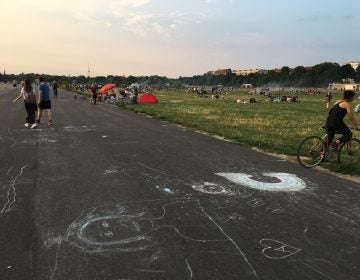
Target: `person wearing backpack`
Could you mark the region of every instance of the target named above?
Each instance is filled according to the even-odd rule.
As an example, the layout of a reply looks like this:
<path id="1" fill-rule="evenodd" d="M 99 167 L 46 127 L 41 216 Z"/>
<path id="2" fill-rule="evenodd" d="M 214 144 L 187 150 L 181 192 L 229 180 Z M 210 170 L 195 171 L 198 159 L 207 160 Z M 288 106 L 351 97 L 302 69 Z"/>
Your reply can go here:
<path id="1" fill-rule="evenodd" d="M 33 129 L 37 126 L 35 122 L 35 113 L 37 110 L 36 97 L 36 93 L 34 89 L 31 84 L 30 80 L 26 79 L 20 93 L 18 97 L 13 100 L 13 104 L 17 101 L 22 98 L 24 101 L 24 103 L 27 114 L 26 120 L 25 127 L 29 127 L 30 125 L 31 129 Z"/>

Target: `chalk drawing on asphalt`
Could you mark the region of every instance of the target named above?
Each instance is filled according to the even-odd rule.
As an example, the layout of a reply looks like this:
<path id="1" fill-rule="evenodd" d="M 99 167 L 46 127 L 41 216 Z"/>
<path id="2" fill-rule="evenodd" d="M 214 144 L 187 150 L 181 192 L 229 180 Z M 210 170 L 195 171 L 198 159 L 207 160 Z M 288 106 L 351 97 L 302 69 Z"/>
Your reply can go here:
<path id="1" fill-rule="evenodd" d="M 197 185 L 193 185 L 192 188 L 203 193 L 210 194 L 230 194 L 230 193 L 225 186 L 219 185 L 214 183 L 204 182 L 203 184 Z"/>
<path id="2" fill-rule="evenodd" d="M 32 145 L 39 144 L 50 144 L 58 142 L 58 139 L 54 138 L 40 137 L 36 139 L 32 139 L 24 140 L 21 142 L 24 144 L 28 144 Z"/>
<path id="3" fill-rule="evenodd" d="M 340 208 L 338 209 L 331 209 L 326 212 L 328 212 L 338 217 L 351 223 L 356 225 L 360 225 L 360 208 Z"/>
<path id="4" fill-rule="evenodd" d="M 171 189 L 171 188 L 167 186 L 168 187 L 157 186 L 155 187 L 156 189 L 168 194 L 174 195 L 175 193 L 175 191 Z"/>
<path id="5" fill-rule="evenodd" d="M 119 169 L 118 171 L 117 167 L 110 167 L 110 168 L 105 170 L 103 174 L 106 175 L 111 175 L 119 173 Z"/>
<path id="6" fill-rule="evenodd" d="M 16 186 L 15 188 L 18 179 L 22 176 L 23 172 L 23 171 L 27 166 L 28 165 L 24 165 L 24 166 L 20 168 L 19 173 L 15 176 L 10 175 L 10 174 L 13 169 L 13 167 L 10 167 L 7 172 L 7 175 L 11 178 L 8 186 L 6 196 L 6 200 L 0 212 L 1 214 L 6 213 L 10 211 L 12 206 L 16 201 Z"/>
<path id="7" fill-rule="evenodd" d="M 61 246 L 76 248 L 82 253 L 102 255 L 106 253 L 116 254 L 123 259 L 129 260 L 124 264 L 123 275 L 118 276 L 122 279 L 127 279 L 136 272 L 144 274 L 162 273 L 166 279 L 173 277 L 174 270 L 169 268 L 169 264 L 173 264 L 172 267 L 180 267 L 176 273 L 182 273 L 182 279 L 194 279 L 201 276 L 203 269 L 210 271 L 216 276 L 211 279 L 218 279 L 223 276 L 242 275 L 243 279 L 249 280 L 258 279 L 257 273 L 240 247 L 208 213 L 201 204 L 199 200 L 176 199 L 171 201 L 157 200 L 128 203 L 121 203 L 113 206 L 93 208 L 88 210 L 76 219 L 69 227 L 57 251 L 56 262 L 51 279 L 55 279 L 56 275 L 61 269 L 68 250 L 61 250 Z M 220 262 L 224 265 L 214 266 L 215 262 Z M 241 217 L 234 213 L 233 218 L 237 219 Z"/>
<path id="8" fill-rule="evenodd" d="M 290 262 L 294 267 L 296 269 L 301 273 L 303 274 L 305 272 L 306 276 L 311 278 L 312 279 L 322 279 L 326 280 L 337 279 L 341 279 L 343 276 L 339 270 L 337 265 L 332 264 L 330 261 L 323 259 L 306 259 L 304 260 L 290 260 Z"/>
<path id="9" fill-rule="evenodd" d="M 255 189 L 271 191 L 282 191 L 286 192 L 295 191 L 299 191 L 305 189 L 307 185 L 302 179 L 293 174 L 285 173 L 264 173 L 263 175 L 268 177 L 272 177 L 278 179 L 278 182 L 263 182 L 253 179 L 252 180 L 252 175 L 247 174 L 243 173 L 216 173 L 216 175 L 221 176 L 225 178 L 229 181 L 233 183 Z"/>
<path id="10" fill-rule="evenodd" d="M 264 247 L 262 251 L 262 254 L 266 257 L 272 259 L 284 259 L 289 257 L 292 255 L 296 254 L 302 250 L 279 241 L 272 239 L 261 239 L 259 242 L 262 247 Z"/>
<path id="11" fill-rule="evenodd" d="M 89 126 L 83 125 L 85 126 L 67 126 L 63 128 L 64 131 L 69 132 L 81 132 L 94 131 L 96 127 L 97 126 Z"/>

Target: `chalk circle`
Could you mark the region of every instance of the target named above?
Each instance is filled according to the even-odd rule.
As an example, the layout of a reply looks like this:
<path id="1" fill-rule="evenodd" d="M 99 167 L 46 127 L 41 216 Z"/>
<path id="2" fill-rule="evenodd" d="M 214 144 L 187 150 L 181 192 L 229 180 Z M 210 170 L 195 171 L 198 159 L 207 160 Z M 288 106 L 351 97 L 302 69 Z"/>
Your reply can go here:
<path id="1" fill-rule="evenodd" d="M 263 173 L 264 176 L 276 178 L 279 182 L 271 183 L 267 182 L 263 182 L 252 179 L 252 175 L 247 174 L 243 173 L 216 173 L 216 175 L 221 176 L 225 178 L 229 181 L 236 184 L 255 189 L 270 191 L 279 192 L 277 191 L 290 192 L 304 190 L 307 186 L 305 182 L 294 174 L 284 173 Z"/>
<path id="2" fill-rule="evenodd" d="M 146 233 L 151 231 L 151 225 L 149 221 L 145 219 L 145 212 L 137 211 L 130 211 L 124 208 L 112 208 L 102 209 L 92 208 L 88 213 L 74 221 L 69 227 L 66 234 L 65 239 L 68 243 L 78 248 L 87 252 L 121 251 L 127 252 L 134 251 L 145 250 L 150 247 L 152 247 L 152 242 L 150 237 Z"/>
<path id="3" fill-rule="evenodd" d="M 201 185 L 193 185 L 192 188 L 198 191 L 208 194 L 227 194 L 229 193 L 224 186 L 219 185 L 217 184 L 206 182 L 205 182 Z"/>

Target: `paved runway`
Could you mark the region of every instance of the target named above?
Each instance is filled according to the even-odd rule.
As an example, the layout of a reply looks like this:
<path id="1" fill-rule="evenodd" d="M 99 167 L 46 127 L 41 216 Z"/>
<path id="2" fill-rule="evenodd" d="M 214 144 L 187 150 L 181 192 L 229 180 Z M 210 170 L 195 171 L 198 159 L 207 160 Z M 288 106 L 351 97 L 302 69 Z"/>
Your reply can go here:
<path id="1" fill-rule="evenodd" d="M 48 128 L 45 115 L 39 129 L 32 130 L 24 127 L 25 111 L 23 103 L 11 104 L 20 89 L 0 84 L 0 141 L 1 145 L 0 186 L 0 279 L 73 280 L 177 279 L 308 280 L 342 279 L 351 280 L 360 279 L 360 184 L 317 171 L 305 169 L 296 164 L 240 146 L 106 104 L 92 105 L 86 100 L 74 100 L 71 93 L 59 89 L 59 98 L 53 101 L 53 118 L 55 126 Z"/>

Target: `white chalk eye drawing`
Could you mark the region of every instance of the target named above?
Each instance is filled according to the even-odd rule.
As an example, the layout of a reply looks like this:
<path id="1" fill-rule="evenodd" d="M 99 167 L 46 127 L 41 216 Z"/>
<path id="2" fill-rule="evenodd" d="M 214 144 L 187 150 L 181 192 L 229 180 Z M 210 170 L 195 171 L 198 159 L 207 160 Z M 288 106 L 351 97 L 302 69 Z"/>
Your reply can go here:
<path id="1" fill-rule="evenodd" d="M 229 193 L 224 186 L 222 186 L 212 183 L 205 182 L 201 185 L 193 185 L 192 188 L 198 191 L 209 194 L 227 194 Z"/>
<path id="2" fill-rule="evenodd" d="M 292 255 L 296 254 L 302 250 L 294 247 L 279 241 L 271 239 L 263 239 L 259 241 L 260 245 L 264 247 L 263 251 L 262 249 L 262 254 L 266 257 L 272 259 L 284 259 L 291 256 Z"/>
<path id="3" fill-rule="evenodd" d="M 252 179 L 252 175 L 247 174 L 243 173 L 216 173 L 216 175 L 221 176 L 225 178 L 229 181 L 233 183 L 237 184 L 251 188 L 270 191 L 288 191 L 286 192 L 295 191 L 299 191 L 306 188 L 306 183 L 301 179 L 294 174 L 284 173 L 263 173 L 264 176 L 270 177 L 277 178 L 279 182 L 271 183 L 273 182 L 262 182 Z"/>

